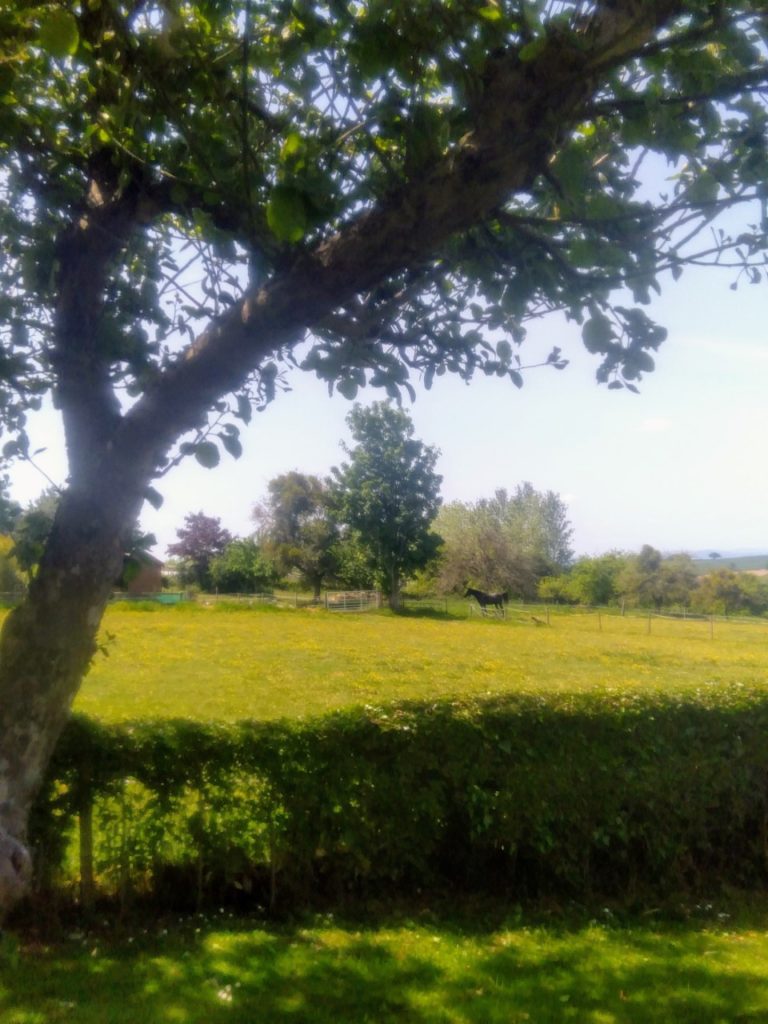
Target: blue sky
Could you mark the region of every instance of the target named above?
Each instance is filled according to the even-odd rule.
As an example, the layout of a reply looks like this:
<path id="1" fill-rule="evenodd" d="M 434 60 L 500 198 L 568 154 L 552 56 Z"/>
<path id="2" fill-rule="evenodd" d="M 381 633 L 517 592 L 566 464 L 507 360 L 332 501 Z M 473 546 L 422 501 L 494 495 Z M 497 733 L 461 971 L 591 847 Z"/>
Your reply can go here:
<path id="1" fill-rule="evenodd" d="M 554 317 L 535 326 L 520 355 L 532 362 L 556 343 L 572 361 L 565 371 L 541 369 L 530 372 L 520 392 L 507 381 L 482 377 L 469 384 L 445 377 L 437 379 L 431 393 L 417 387 L 417 402 L 407 405 L 419 437 L 439 448 L 444 500 L 472 501 L 528 479 L 537 489 L 557 491 L 568 505 L 576 552 L 587 555 L 615 548 L 634 550 L 646 542 L 666 551 L 755 549 L 768 552 L 768 478 L 763 461 L 768 433 L 768 364 L 766 283 L 730 291 L 731 274 L 715 270 L 688 270 L 677 283 L 666 278 L 662 295 L 649 310 L 669 329 L 669 337 L 659 351 L 656 371 L 645 378 L 639 395 L 606 389 L 593 381 L 596 363 L 582 348 L 577 327 Z M 160 482 L 165 502 L 160 512 L 146 508 L 141 524 L 157 535 L 160 556 L 188 512 L 201 510 L 217 517 L 235 534 L 244 535 L 254 529 L 249 514 L 274 475 L 293 469 L 322 475 L 344 458 L 338 442 L 347 435 L 348 402 L 310 375 L 297 373 L 290 379 L 294 390 L 281 396 L 243 432 L 245 455 L 237 462 L 224 455 L 220 467 L 210 472 L 189 461 Z M 62 482 L 67 474 L 55 414 L 47 412 L 33 429 L 33 444 L 48 447 L 38 462 L 55 481 Z M 23 503 L 35 497 L 47 482 L 29 466 L 18 466 L 13 473 L 13 495 Z M 383 397 L 370 388 L 359 396 L 364 402 Z"/>

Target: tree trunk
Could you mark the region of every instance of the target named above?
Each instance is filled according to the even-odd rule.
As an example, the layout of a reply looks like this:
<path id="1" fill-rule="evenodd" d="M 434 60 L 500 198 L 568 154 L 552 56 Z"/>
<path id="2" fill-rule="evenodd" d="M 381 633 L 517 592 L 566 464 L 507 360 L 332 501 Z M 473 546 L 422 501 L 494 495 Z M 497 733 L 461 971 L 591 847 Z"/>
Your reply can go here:
<path id="1" fill-rule="evenodd" d="M 393 566 L 390 570 L 389 577 L 390 575 L 389 599 L 390 607 L 395 610 L 399 609 L 401 605 L 401 598 L 400 589 L 401 583 L 400 578 L 400 574 L 397 568 Z"/>
<path id="2" fill-rule="evenodd" d="M 115 579 L 122 566 L 125 539 L 139 511 L 142 489 L 117 480 L 102 469 L 101 478 L 70 489 L 63 495 L 39 570 L 31 583 L 28 598 L 7 617 L 0 640 L 0 920 L 26 890 L 32 866 L 24 844 L 30 808 L 40 788 L 49 759 L 67 719 L 74 696 L 96 652 L 98 628 Z"/>

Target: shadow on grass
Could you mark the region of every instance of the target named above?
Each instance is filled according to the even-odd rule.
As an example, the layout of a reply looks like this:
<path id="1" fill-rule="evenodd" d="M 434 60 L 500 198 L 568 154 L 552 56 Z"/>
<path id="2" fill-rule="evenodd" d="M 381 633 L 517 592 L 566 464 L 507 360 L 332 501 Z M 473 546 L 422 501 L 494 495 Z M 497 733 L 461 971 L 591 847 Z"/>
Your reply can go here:
<path id="1" fill-rule="evenodd" d="M 399 618 L 422 619 L 432 619 L 442 621 L 458 621 L 467 619 L 467 614 L 434 607 L 402 606 L 400 608 L 391 610 L 391 614 Z"/>
<path id="2" fill-rule="evenodd" d="M 572 1020 L 589 1024 L 672 1022 L 676 1024 L 731 1024 L 768 1021 L 768 939 L 765 930 L 741 928 L 733 931 L 677 925 L 609 927 L 593 924 L 569 928 L 503 926 L 483 934 L 437 925 L 406 924 L 360 928 L 323 923 L 305 927 L 256 927 L 242 922 L 218 923 L 192 921 L 147 935 L 108 937 L 78 936 L 55 948 L 23 949 L 17 963 L 0 970 L 0 1021 L 4 1024 L 35 1024 L 77 1019 L 78 1024 L 126 1024 L 138 1021 L 184 1024 L 251 1024 L 358 1024 L 380 1022 L 495 1024 L 529 1021 L 539 1024 Z"/>

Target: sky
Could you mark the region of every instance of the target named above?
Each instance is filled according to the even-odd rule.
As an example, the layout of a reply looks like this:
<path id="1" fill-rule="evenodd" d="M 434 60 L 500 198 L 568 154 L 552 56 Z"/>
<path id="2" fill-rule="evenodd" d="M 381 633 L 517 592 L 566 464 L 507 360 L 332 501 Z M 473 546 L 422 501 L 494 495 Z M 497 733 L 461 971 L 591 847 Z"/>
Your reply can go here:
<path id="1" fill-rule="evenodd" d="M 639 396 L 626 391 L 610 391 L 595 382 L 596 360 L 582 348 L 578 327 L 554 316 L 532 327 L 520 354 L 524 361 L 534 362 L 556 344 L 572 362 L 563 372 L 544 367 L 527 373 L 522 391 L 504 379 L 479 377 L 469 384 L 445 376 L 437 379 L 429 393 L 417 385 L 417 402 L 404 401 L 419 438 L 441 450 L 442 500 L 472 502 L 528 480 L 536 489 L 556 491 L 567 505 L 577 555 L 597 554 L 611 549 L 638 550 L 645 542 L 665 551 L 768 552 L 768 475 L 764 462 L 768 432 L 768 290 L 765 282 L 731 291 L 732 272 L 690 268 L 679 281 L 662 280 L 663 294 L 647 311 L 670 331 L 659 351 L 656 370 L 644 378 Z M 146 505 L 140 524 L 157 536 L 156 554 L 162 558 L 188 513 L 201 511 L 217 518 L 236 536 L 253 533 L 252 507 L 265 496 L 269 479 L 290 469 L 322 476 L 345 459 L 339 442 L 350 439 L 345 419 L 352 405 L 308 373 L 295 372 L 289 379 L 293 390 L 279 397 L 241 433 L 245 453 L 237 462 L 224 453 L 219 467 L 208 471 L 189 459 L 158 483 L 165 502 L 158 512 Z M 57 415 L 48 409 L 31 425 L 33 447 L 46 447 L 36 462 L 58 485 L 66 480 L 66 465 Z M 43 474 L 29 465 L 12 469 L 12 496 L 25 504 L 48 484 Z M 386 397 L 370 387 L 357 396 L 366 403 Z"/>

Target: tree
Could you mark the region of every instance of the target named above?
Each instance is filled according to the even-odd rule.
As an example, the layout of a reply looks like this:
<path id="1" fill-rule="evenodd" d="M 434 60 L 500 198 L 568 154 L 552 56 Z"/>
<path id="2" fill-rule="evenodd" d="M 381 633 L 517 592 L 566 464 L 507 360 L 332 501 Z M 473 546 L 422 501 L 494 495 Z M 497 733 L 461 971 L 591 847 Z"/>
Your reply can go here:
<path id="1" fill-rule="evenodd" d="M 620 552 L 610 552 L 600 556 L 580 559 L 574 566 L 570 574 L 571 585 L 578 602 L 593 606 L 607 605 L 616 601 L 621 592 L 619 581 L 622 572 L 626 566 L 628 557 Z"/>
<path id="2" fill-rule="evenodd" d="M 180 559 L 179 578 L 182 585 L 195 585 L 206 591 L 212 589 L 211 566 L 214 559 L 222 555 L 233 539 L 229 531 L 222 527 L 220 518 L 207 516 L 202 511 L 185 515 L 184 526 L 176 531 L 179 540 L 168 546 L 168 552 Z"/>
<path id="3" fill-rule="evenodd" d="M 0 535 L 12 535 L 22 511 L 21 505 L 10 497 L 10 481 L 8 475 L 6 474 L 0 476 Z"/>
<path id="4" fill-rule="evenodd" d="M 764 0 L 642 0 L 367 3 L 192 0 L 184 5 L 141 0 L 41 0 L 0 6 L 0 403 L 5 457 L 29 457 L 25 420 L 51 391 L 62 414 L 69 461 L 69 479 L 27 600 L 5 620 L 0 649 L 0 905 L 21 891 L 29 862 L 22 843 L 30 806 L 83 674 L 94 654 L 100 618 L 143 501 L 161 500 L 152 484 L 185 455 L 214 466 L 222 449 L 239 454 L 238 423 L 275 396 L 283 367 L 297 362 L 351 398 L 366 381 L 396 394 L 419 374 L 427 387 L 446 370 L 470 378 L 477 369 L 520 384 L 526 318 L 559 308 L 581 325 L 584 345 L 599 358 L 598 377 L 610 387 L 635 387 L 665 335 L 643 309 L 665 270 L 676 278 L 690 262 L 729 266 L 733 285 L 761 278 L 765 250 L 766 84 Z M 721 234 L 712 222 L 727 211 Z M 565 365 L 555 349 L 548 365 Z"/>
<path id="5" fill-rule="evenodd" d="M 6 534 L 0 534 L 0 593 L 5 601 L 10 594 L 14 599 L 24 592 L 25 583 L 20 571 L 20 567 L 14 555 L 14 540 Z"/>
<path id="6" fill-rule="evenodd" d="M 614 551 L 598 556 L 581 558 L 576 561 L 566 576 L 558 577 L 544 591 L 539 590 L 540 596 L 546 597 L 548 593 L 562 593 L 564 597 L 577 603 L 593 606 L 604 606 L 614 603 L 621 593 L 621 578 L 631 557 L 619 552 Z"/>
<path id="7" fill-rule="evenodd" d="M 209 575 L 212 586 L 220 593 L 253 593 L 270 589 L 279 580 L 279 575 L 274 565 L 265 555 L 261 545 L 253 538 L 235 538 L 225 548 L 221 554 L 212 558 L 209 564 Z"/>
<path id="8" fill-rule="evenodd" d="M 339 529 L 331 511 L 331 501 L 328 489 L 320 478 L 293 471 L 274 478 L 268 485 L 269 494 L 265 503 L 254 508 L 254 517 L 264 532 L 264 538 L 272 556 L 282 573 L 297 569 L 306 584 L 311 587 L 315 598 L 319 598 L 322 586 L 336 573 L 339 563 L 337 548 L 339 540 Z"/>
<path id="9" fill-rule="evenodd" d="M 678 554 L 665 557 L 651 545 L 644 545 L 639 553 L 628 558 L 625 567 L 618 577 L 616 586 L 619 592 L 640 606 L 651 606 L 659 609 L 663 606 L 676 604 L 688 606 L 697 578 L 693 561 L 688 554 Z"/>
<path id="10" fill-rule="evenodd" d="M 492 498 L 470 503 L 454 502 L 440 510 L 435 527 L 444 540 L 438 579 L 438 587 L 446 592 L 462 590 L 469 581 L 487 590 L 507 591 L 519 597 L 536 597 L 538 581 L 550 573 L 564 569 L 572 558 L 570 539 L 572 532 L 564 503 L 555 492 L 537 492 L 529 482 L 517 486 L 512 496 L 504 489 L 498 489 Z"/>
<path id="11" fill-rule="evenodd" d="M 40 494 L 37 499 L 29 503 L 16 518 L 12 534 L 14 541 L 13 555 L 21 570 L 30 578 L 36 572 L 52 528 L 59 500 L 59 491 L 53 487 L 49 487 Z"/>
<path id="12" fill-rule="evenodd" d="M 350 461 L 333 469 L 334 503 L 339 519 L 354 531 L 379 584 L 394 608 L 399 606 L 401 585 L 407 575 L 426 566 L 435 556 L 441 540 L 430 528 L 439 508 L 442 477 L 434 473 L 439 451 L 414 438 L 413 424 L 406 412 L 381 401 L 366 409 L 356 404 L 347 419 L 355 445 L 342 445 Z"/>
<path id="13" fill-rule="evenodd" d="M 698 583 L 693 595 L 692 605 L 697 610 L 709 613 L 731 614 L 740 611 L 744 611 L 757 615 L 763 614 L 768 608 L 768 587 L 765 582 L 749 573 L 737 572 L 730 569 L 718 569 L 699 578 Z"/>

